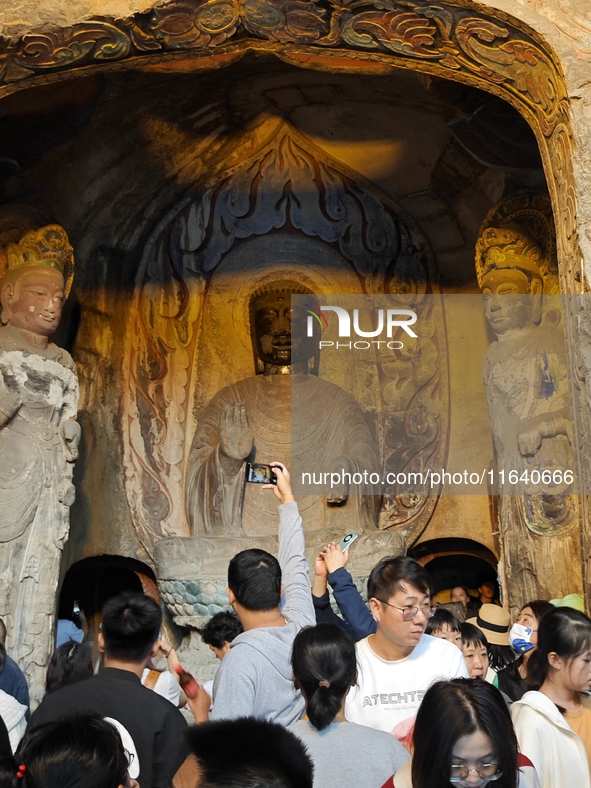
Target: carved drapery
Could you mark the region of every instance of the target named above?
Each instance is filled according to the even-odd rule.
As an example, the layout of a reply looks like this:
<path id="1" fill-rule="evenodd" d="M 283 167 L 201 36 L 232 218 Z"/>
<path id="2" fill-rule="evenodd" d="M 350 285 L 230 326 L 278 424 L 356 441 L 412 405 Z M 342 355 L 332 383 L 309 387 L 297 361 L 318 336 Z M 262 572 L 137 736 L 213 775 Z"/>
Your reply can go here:
<path id="1" fill-rule="evenodd" d="M 217 305 L 210 282 L 227 254 L 252 237 L 264 236 L 270 244 L 265 264 L 253 255 L 246 287 L 255 287 L 257 278 L 271 275 L 265 267 L 273 262 L 273 237 L 296 238 L 307 266 L 310 256 L 330 251 L 331 258 L 316 259 L 315 274 L 323 269 L 333 292 L 340 292 L 335 267 L 348 269 L 347 292 L 402 293 L 407 304 L 409 296 L 434 328 L 417 357 L 383 360 L 381 400 L 364 402 L 362 389 L 354 383 L 352 392 L 366 411 L 376 415 L 388 468 L 400 470 L 418 467 L 434 454 L 442 460 L 447 450 L 448 414 L 447 353 L 441 308 L 423 306 L 421 295 L 434 289 L 434 262 L 428 246 L 410 218 L 384 198 L 376 188 L 347 172 L 285 123 L 272 119 L 255 138 L 267 140 L 249 153 L 239 144 L 234 157 L 240 166 L 224 157 L 225 166 L 165 218 L 148 243 L 138 275 L 138 297 L 129 321 L 125 368 L 125 459 L 127 496 L 140 539 L 149 552 L 158 537 L 189 534 L 183 495 L 187 447 L 191 445 L 195 414 L 226 382 L 211 376 L 226 367 L 218 356 L 229 352 L 241 357 L 231 365 L 236 378 L 254 375 L 248 328 L 248 299 L 241 296 L 236 278 L 222 287 L 225 301 L 244 302 L 232 318 Z M 416 536 L 426 524 L 436 503 L 436 496 L 399 494 L 391 489 L 381 527 L 403 527 L 406 536 Z M 367 361 L 349 357 L 350 370 L 342 371 L 342 378 L 361 382 Z M 307 284 L 323 293 L 327 285 L 311 280 Z M 208 325 L 203 327 L 203 306 L 208 303 Z M 285 262 L 282 277 L 294 277 Z M 409 378 L 401 392 L 398 376 Z M 208 338 L 200 352 L 199 333 Z M 412 417 L 398 417 L 408 409 Z M 428 436 L 423 428 L 428 420 Z"/>

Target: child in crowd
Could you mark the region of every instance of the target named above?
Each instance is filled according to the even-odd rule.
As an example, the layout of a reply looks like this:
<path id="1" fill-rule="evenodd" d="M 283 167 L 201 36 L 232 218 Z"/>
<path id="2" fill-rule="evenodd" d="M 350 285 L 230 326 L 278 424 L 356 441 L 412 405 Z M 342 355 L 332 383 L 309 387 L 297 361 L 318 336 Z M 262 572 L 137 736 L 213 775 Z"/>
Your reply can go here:
<path id="1" fill-rule="evenodd" d="M 488 682 L 457 679 L 452 681 L 436 683 L 428 690 L 418 711 L 414 732 L 414 750 L 412 762 L 404 765 L 394 777 L 393 788 L 449 788 L 451 784 L 466 788 L 489 785 L 498 788 L 539 788 L 535 770 L 529 760 L 518 753 L 517 741 L 509 712 L 500 693 Z M 566 788 L 567 784 L 555 783 L 553 788 Z"/>
<path id="2" fill-rule="evenodd" d="M 450 611 L 444 608 L 435 608 L 430 618 L 429 618 L 425 632 L 434 637 L 446 640 L 461 649 L 462 645 L 461 625 L 455 615 Z"/>
<path id="3" fill-rule="evenodd" d="M 243 632 L 242 626 L 236 614 L 232 611 L 222 611 L 212 617 L 201 631 L 201 638 L 220 661 L 230 649 L 230 645 L 236 636 Z"/>
<path id="4" fill-rule="evenodd" d="M 243 632 L 243 628 L 236 614 L 232 611 L 222 611 L 212 617 L 201 631 L 201 638 L 220 661 L 228 653 L 231 644 L 235 637 Z M 203 687 L 211 698 L 213 694 L 213 679 L 204 683 Z"/>
<path id="5" fill-rule="evenodd" d="M 535 764 L 542 788 L 590 788 L 591 738 L 591 699 L 588 694 L 591 687 L 591 620 L 581 612 L 568 608 L 558 608 L 545 613 L 539 622 L 537 650 L 532 654 L 528 664 L 528 679 L 540 687 L 539 691 L 530 691 L 512 705 L 511 712 L 521 750 Z"/>
<path id="6" fill-rule="evenodd" d="M 379 788 L 410 758 L 403 747 L 391 734 L 346 721 L 344 714 L 344 706 L 347 693 L 357 680 L 355 643 L 338 625 L 327 623 L 302 630 L 295 638 L 292 654 L 292 665 L 295 685 L 303 694 L 306 704 L 306 713 L 303 719 L 291 725 L 289 729 L 303 741 L 314 763 L 314 788 L 336 785 L 340 788 L 358 788 L 361 784 L 367 788 Z"/>
<path id="7" fill-rule="evenodd" d="M 139 788 L 137 781 L 130 779 L 128 771 L 129 766 L 126 753 L 116 727 L 98 715 L 85 714 L 72 716 L 39 726 L 25 735 L 14 758 L 6 758 L 0 762 L 0 785 L 4 788 L 56 788 L 61 785 L 70 788 Z"/>
<path id="8" fill-rule="evenodd" d="M 535 600 L 524 605 L 515 624 L 511 628 L 509 635 L 512 648 L 518 656 L 517 660 L 511 663 L 497 673 L 495 685 L 513 701 L 519 700 L 526 692 L 532 688 L 527 681 L 527 666 L 530 658 L 536 649 L 539 624 L 541 619 L 544 614 L 554 609 L 550 602 L 542 600 Z"/>
<path id="9" fill-rule="evenodd" d="M 511 618 L 508 612 L 495 604 L 482 604 L 475 618 L 468 619 L 467 623 L 477 626 L 485 635 L 489 645 L 488 653 L 490 666 L 496 673 L 515 661 L 516 655 L 511 647 L 509 639 L 509 631 L 511 623 Z"/>
<path id="10" fill-rule="evenodd" d="M 483 632 L 478 627 L 466 622 L 461 627 L 462 650 L 469 673 L 472 679 L 478 678 L 483 679 L 492 683 L 496 673 L 490 669 L 489 665 L 488 650 L 489 646 L 486 638 Z"/>

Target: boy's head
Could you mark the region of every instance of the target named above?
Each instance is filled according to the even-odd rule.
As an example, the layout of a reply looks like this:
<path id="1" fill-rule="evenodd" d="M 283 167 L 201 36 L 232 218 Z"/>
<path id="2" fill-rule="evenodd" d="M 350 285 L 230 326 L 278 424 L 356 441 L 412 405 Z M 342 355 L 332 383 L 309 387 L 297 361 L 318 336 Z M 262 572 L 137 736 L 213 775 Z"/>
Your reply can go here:
<path id="1" fill-rule="evenodd" d="M 231 559 L 228 569 L 228 595 L 231 605 L 237 603 L 246 610 L 254 612 L 266 612 L 279 607 L 281 595 L 281 569 L 277 559 L 269 553 L 260 549 L 249 549 L 240 552 Z"/>
<path id="2" fill-rule="evenodd" d="M 373 569 L 368 580 L 368 597 L 371 612 L 380 632 L 386 639 L 402 648 L 414 648 L 418 643 L 425 630 L 430 613 L 431 582 L 428 574 L 417 562 L 405 556 L 383 558 Z"/>
<path id="3" fill-rule="evenodd" d="M 485 678 L 489 666 L 488 647 L 488 642 L 482 630 L 470 623 L 462 623 L 461 627 L 462 649 L 467 667 L 471 678 Z"/>
<path id="4" fill-rule="evenodd" d="M 229 649 L 231 643 L 235 637 L 243 632 L 243 628 L 236 614 L 232 612 L 224 611 L 213 616 L 207 623 L 201 632 L 202 639 L 214 653 L 217 658 L 221 660 Z"/>
<path id="5" fill-rule="evenodd" d="M 426 633 L 435 637 L 449 641 L 461 649 L 461 627 L 460 623 L 454 614 L 449 610 L 442 608 L 436 608 L 432 614 L 427 624 Z"/>
<path id="6" fill-rule="evenodd" d="M 150 654 L 159 637 L 162 621 L 162 613 L 157 603 L 147 595 L 133 592 L 126 592 L 109 600 L 105 605 L 102 612 L 102 628 L 99 634 L 99 647 L 103 649 L 107 657 L 118 661 L 138 664 L 144 662 Z"/>
<path id="7" fill-rule="evenodd" d="M 191 753 L 195 756 L 196 763 L 189 759 L 179 772 L 175 781 L 182 788 L 240 788 L 312 788 L 313 778 L 313 765 L 302 742 L 286 728 L 277 724 L 252 718 L 218 721 L 191 727 L 187 732 L 187 739 Z"/>
<path id="8" fill-rule="evenodd" d="M 491 603 L 495 598 L 497 591 L 497 585 L 495 581 L 490 578 L 483 577 L 480 581 L 478 587 L 479 598 L 484 603 Z"/>

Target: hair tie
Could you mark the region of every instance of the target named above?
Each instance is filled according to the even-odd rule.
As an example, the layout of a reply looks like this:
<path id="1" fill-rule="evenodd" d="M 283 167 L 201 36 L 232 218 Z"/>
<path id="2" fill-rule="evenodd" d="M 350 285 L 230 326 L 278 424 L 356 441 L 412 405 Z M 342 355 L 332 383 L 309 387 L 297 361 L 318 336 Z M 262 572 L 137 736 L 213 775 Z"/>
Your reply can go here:
<path id="1" fill-rule="evenodd" d="M 321 687 L 330 688 L 330 683 L 326 680 L 320 680 L 318 686 Z"/>
<path id="2" fill-rule="evenodd" d="M 26 765 L 24 764 L 20 764 L 17 769 L 16 775 L 17 779 L 22 779 L 26 771 Z"/>

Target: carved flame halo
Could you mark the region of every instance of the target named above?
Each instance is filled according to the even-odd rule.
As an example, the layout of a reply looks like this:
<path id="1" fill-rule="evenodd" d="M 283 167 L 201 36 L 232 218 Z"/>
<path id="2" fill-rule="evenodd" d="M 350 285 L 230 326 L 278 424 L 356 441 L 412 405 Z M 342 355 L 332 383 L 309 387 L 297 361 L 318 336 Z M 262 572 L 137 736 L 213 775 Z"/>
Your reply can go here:
<path id="1" fill-rule="evenodd" d="M 52 268 L 62 274 L 64 278 L 64 296 L 67 298 L 72 286 L 74 274 L 74 260 L 73 251 L 66 232 L 60 225 L 52 224 L 36 230 L 28 230 L 18 243 L 10 242 L 0 252 L 0 280 L 5 278 L 8 274 L 27 269 L 42 267 Z"/>

